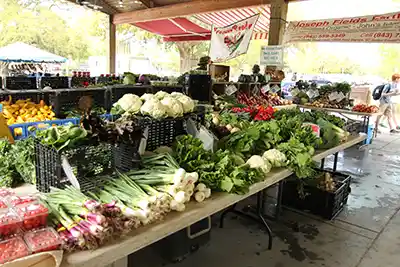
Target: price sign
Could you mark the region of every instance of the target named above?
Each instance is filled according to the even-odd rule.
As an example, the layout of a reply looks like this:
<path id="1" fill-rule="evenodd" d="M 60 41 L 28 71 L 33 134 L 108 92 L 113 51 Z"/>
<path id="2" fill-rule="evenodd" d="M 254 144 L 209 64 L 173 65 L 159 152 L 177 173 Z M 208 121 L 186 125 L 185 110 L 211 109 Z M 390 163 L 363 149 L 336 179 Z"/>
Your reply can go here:
<path id="1" fill-rule="evenodd" d="M 143 138 L 141 139 L 138 151 L 140 155 L 143 155 L 146 150 L 148 137 L 149 133 L 149 129 L 150 128 L 146 127 L 143 132 Z"/>
<path id="2" fill-rule="evenodd" d="M 61 156 L 61 164 L 64 171 L 68 179 L 74 187 L 75 187 L 80 190 L 80 185 L 78 181 L 68 160 L 65 156 Z"/>
<path id="3" fill-rule="evenodd" d="M 261 57 L 260 62 L 262 65 L 275 66 L 283 66 L 283 46 L 262 46 L 261 49 Z"/>
<path id="4" fill-rule="evenodd" d="M 227 87 L 225 91 L 225 95 L 226 94 L 229 96 L 233 94 L 237 91 L 238 91 L 238 90 L 235 85 L 231 85 L 227 86 Z"/>

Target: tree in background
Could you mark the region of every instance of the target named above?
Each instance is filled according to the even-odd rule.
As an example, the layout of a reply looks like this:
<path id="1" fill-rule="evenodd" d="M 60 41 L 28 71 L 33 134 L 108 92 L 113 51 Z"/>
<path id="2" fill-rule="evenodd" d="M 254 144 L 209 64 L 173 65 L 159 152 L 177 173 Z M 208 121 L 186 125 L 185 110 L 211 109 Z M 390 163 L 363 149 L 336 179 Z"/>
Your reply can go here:
<path id="1" fill-rule="evenodd" d="M 17 42 L 22 42 L 33 45 L 39 48 L 55 54 L 76 60 L 85 60 L 89 55 L 88 45 L 84 36 L 67 25 L 66 21 L 47 7 L 34 5 L 35 1 L 30 2 L 28 1 L 20 2 L 16 0 L 0 0 L 0 34 L 2 38 L 0 40 L 0 47 Z"/>
<path id="2" fill-rule="evenodd" d="M 379 75 L 387 79 L 389 79 L 393 73 L 397 73 L 400 72 L 400 45 L 398 44 L 384 44 L 386 45 L 381 45 L 379 48 L 379 52 L 381 56 L 381 65 L 377 68 Z"/>

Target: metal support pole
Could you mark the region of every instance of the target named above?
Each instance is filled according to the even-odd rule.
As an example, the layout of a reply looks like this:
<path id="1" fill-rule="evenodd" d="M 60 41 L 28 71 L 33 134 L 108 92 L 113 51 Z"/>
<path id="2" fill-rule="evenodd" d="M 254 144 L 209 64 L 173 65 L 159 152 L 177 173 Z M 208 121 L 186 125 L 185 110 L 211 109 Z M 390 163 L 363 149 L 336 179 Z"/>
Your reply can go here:
<path id="1" fill-rule="evenodd" d="M 338 157 L 338 153 L 337 151 L 334 155 L 333 170 L 335 172 L 337 168 Z"/>

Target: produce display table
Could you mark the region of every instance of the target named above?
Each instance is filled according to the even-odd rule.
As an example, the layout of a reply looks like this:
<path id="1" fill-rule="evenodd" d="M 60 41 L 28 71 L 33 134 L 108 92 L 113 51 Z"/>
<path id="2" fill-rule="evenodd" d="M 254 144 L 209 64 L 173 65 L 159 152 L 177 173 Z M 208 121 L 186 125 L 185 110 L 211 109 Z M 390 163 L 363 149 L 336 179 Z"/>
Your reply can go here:
<path id="1" fill-rule="evenodd" d="M 370 120 L 371 117 L 382 115 L 382 113 L 381 112 L 373 113 L 357 112 L 349 110 L 342 109 L 326 108 L 317 107 L 305 105 L 298 105 L 299 109 L 319 110 L 328 112 L 333 113 L 337 113 L 350 120 L 355 120 L 344 115 L 343 114 L 354 116 L 359 116 L 363 118 L 362 123 L 362 127 L 364 131 L 364 133 L 368 135 Z M 372 135 L 371 138 L 370 142 L 372 142 L 372 139 L 374 135 Z"/>
<path id="2" fill-rule="evenodd" d="M 180 213 L 172 213 L 167 216 L 164 221 L 143 227 L 138 228 L 125 238 L 121 238 L 111 243 L 92 251 L 80 251 L 64 255 L 64 258 L 61 267 L 96 267 L 105 266 L 164 238 L 199 221 L 239 202 L 283 180 L 293 173 L 287 169 L 277 169 L 270 172 L 265 181 L 252 185 L 248 193 L 241 195 L 222 193 L 215 193 L 207 201 L 200 203 L 193 202 L 188 204 L 185 211 Z M 352 136 L 345 142 L 336 147 L 326 150 L 317 152 L 313 159 L 319 161 L 330 155 L 335 154 L 360 142 L 366 139 L 364 134 L 357 136 Z"/>

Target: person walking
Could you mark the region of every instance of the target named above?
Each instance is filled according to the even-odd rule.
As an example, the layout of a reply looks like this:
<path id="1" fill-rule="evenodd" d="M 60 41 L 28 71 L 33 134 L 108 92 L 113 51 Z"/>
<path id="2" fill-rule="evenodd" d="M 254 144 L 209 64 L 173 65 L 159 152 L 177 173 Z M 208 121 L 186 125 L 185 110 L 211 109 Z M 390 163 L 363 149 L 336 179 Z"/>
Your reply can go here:
<path id="1" fill-rule="evenodd" d="M 400 86 L 399 88 L 400 80 L 400 74 L 392 74 L 392 82 L 385 85 L 382 91 L 382 94 L 380 99 L 380 103 L 379 110 L 382 114 L 387 117 L 390 129 L 390 133 L 398 133 L 399 126 L 396 119 L 394 118 L 393 109 L 393 105 L 392 98 L 400 95 Z M 375 136 L 378 131 L 379 122 L 382 116 L 382 115 L 379 115 L 376 120 L 375 127 Z M 393 119 L 393 124 L 392 122 Z"/>

